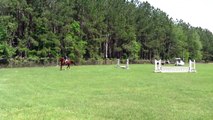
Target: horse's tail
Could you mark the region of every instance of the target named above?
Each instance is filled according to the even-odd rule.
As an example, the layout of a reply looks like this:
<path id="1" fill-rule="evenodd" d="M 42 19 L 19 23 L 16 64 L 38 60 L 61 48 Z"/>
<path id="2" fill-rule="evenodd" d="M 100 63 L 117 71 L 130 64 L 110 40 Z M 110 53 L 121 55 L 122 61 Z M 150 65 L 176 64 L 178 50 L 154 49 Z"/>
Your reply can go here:
<path id="1" fill-rule="evenodd" d="M 77 65 L 74 61 L 70 61 L 71 63 L 72 64 Z"/>

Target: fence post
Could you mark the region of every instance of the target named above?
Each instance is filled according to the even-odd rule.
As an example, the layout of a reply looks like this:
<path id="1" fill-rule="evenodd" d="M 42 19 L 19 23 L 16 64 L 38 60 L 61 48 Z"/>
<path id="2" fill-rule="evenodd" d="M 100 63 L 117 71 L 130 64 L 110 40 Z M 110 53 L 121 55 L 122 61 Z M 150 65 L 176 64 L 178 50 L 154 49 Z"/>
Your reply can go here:
<path id="1" fill-rule="evenodd" d="M 126 69 L 129 69 L 129 59 L 127 59 L 126 65 Z"/>
<path id="2" fill-rule="evenodd" d="M 117 67 L 120 67 L 120 59 L 117 59 Z"/>
<path id="3" fill-rule="evenodd" d="M 194 71 L 196 69 L 195 60 L 194 61 Z"/>

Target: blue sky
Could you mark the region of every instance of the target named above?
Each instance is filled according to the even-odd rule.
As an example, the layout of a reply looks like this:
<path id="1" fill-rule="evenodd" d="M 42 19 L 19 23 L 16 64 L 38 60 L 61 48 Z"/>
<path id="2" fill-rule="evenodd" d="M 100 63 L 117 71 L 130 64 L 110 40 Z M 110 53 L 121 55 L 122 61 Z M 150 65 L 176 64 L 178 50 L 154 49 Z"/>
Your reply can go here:
<path id="1" fill-rule="evenodd" d="M 210 30 L 212 33 L 213 31 L 213 18 L 212 14 L 213 10 L 213 0 L 139 0 L 142 1 L 140 2 L 147 1 L 153 6 L 156 8 L 158 8 L 165 12 L 171 17 L 174 19 L 182 19 L 184 22 L 189 23 L 193 26 L 196 27 L 202 27 L 202 28 Z"/>

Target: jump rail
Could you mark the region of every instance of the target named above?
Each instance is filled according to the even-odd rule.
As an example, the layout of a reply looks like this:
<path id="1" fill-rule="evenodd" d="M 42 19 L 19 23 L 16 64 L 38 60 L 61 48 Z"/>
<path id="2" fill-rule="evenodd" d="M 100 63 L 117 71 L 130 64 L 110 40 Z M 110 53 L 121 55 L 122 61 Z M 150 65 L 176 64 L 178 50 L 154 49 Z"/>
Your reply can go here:
<path id="1" fill-rule="evenodd" d="M 193 61 L 189 60 L 189 67 L 175 66 L 177 67 L 162 67 L 161 62 L 161 60 L 155 60 L 155 68 L 154 72 L 170 73 L 175 72 L 191 72 L 189 73 L 194 72 L 196 72 L 195 64 L 195 60 L 192 62 Z"/>
<path id="2" fill-rule="evenodd" d="M 116 67 L 118 68 L 129 69 L 129 59 L 126 60 L 126 65 L 121 66 L 120 63 L 120 59 L 117 59 L 117 63 Z"/>

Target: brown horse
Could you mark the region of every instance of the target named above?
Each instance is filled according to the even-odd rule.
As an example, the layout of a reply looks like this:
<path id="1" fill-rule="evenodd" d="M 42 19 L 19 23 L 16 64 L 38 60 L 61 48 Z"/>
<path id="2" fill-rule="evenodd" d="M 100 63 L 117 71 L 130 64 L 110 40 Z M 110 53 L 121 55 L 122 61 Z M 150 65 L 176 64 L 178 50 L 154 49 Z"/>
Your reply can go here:
<path id="1" fill-rule="evenodd" d="M 72 64 L 76 64 L 71 60 L 66 60 L 63 58 L 61 58 L 59 59 L 60 63 L 60 70 L 62 70 L 62 67 L 65 65 L 67 65 L 67 69 L 70 68 L 71 63 Z"/>

